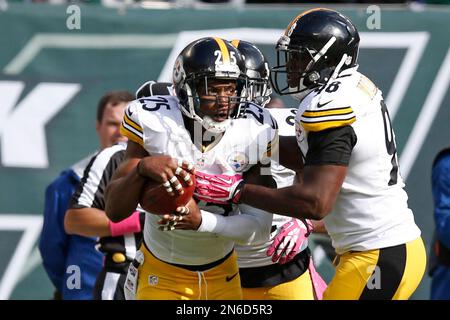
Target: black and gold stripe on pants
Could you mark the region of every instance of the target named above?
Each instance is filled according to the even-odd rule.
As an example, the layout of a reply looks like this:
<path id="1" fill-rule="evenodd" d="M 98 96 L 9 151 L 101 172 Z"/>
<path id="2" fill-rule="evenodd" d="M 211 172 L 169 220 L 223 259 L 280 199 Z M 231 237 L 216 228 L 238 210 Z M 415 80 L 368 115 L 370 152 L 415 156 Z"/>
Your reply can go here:
<path id="1" fill-rule="evenodd" d="M 426 266 L 426 253 L 422 239 L 420 237 L 408 243 L 391 247 L 360 252 L 348 252 L 340 256 L 339 264 L 336 269 L 336 273 L 324 294 L 324 299 L 329 300 L 399 300 L 408 299 L 414 292 L 418 286 L 423 276 Z"/>

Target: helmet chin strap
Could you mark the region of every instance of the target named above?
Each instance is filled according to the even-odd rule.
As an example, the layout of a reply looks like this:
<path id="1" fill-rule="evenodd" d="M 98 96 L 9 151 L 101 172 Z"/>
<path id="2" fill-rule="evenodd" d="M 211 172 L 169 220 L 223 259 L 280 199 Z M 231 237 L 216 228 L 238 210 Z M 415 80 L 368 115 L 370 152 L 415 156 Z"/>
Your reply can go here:
<path id="1" fill-rule="evenodd" d="M 335 79 L 338 75 L 341 69 L 346 62 L 348 57 L 348 55 L 344 53 L 340 61 L 336 67 L 331 77 L 330 78 L 327 82 L 327 84 L 331 81 Z"/>
<path id="2" fill-rule="evenodd" d="M 295 99 L 300 101 L 306 97 L 314 88 L 308 89 L 308 88 L 304 83 L 305 77 L 301 78 L 299 84 L 298 89 L 289 87 L 290 92 L 291 91 L 295 91 L 299 90 L 301 92 L 294 93 L 290 95 Z M 346 62 L 349 55 L 345 54 L 344 53 L 340 61 L 336 67 L 333 73 L 324 85 L 325 86 L 326 86 L 331 82 L 336 79 L 339 74 L 340 70 Z M 312 72 L 306 77 L 311 77 L 315 76 L 318 72 Z M 311 81 L 314 80 L 319 80 L 317 79 L 310 79 Z M 321 95 L 323 94 L 323 90 L 320 94 Z"/>
<path id="3" fill-rule="evenodd" d="M 198 122 L 199 123 L 208 131 L 215 134 L 223 133 L 229 126 L 231 122 L 231 119 L 227 119 L 221 122 L 217 122 L 212 119 L 212 118 L 208 116 L 204 116 L 203 118 L 199 117 L 194 111 L 194 115 L 183 108 L 181 108 L 182 111 L 184 115 Z"/>
<path id="4" fill-rule="evenodd" d="M 325 86 L 326 86 L 331 82 L 335 80 L 339 74 L 340 71 L 346 61 L 348 57 L 348 55 L 344 53 L 340 61 L 336 67 L 333 73 L 325 84 Z M 325 90 L 322 90 L 322 91 L 320 94 L 318 99 L 320 100 L 321 95 L 323 94 Z"/>

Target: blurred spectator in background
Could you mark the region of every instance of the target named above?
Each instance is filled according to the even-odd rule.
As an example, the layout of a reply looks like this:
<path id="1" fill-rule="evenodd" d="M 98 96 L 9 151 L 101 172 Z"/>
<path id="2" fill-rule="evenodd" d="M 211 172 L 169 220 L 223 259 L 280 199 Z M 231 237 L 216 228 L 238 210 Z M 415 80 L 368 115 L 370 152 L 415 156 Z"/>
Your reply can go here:
<path id="1" fill-rule="evenodd" d="M 432 168 L 432 189 L 434 201 L 434 216 L 436 228 L 433 244 L 433 249 L 434 257 L 430 263 L 430 275 L 432 276 L 431 297 L 432 300 L 450 300 L 450 147 L 439 152 L 434 161 Z"/>
<path id="2" fill-rule="evenodd" d="M 83 183 L 79 185 L 72 199 L 65 217 L 65 231 L 71 234 L 99 237 L 96 248 L 104 254 L 103 267 L 97 278 L 94 289 L 94 300 L 123 300 L 127 299 L 127 293 L 124 289 L 128 268 L 142 242 L 142 234 L 145 218 L 145 212 L 139 211 L 133 212 L 128 218 L 116 223 L 111 222 L 106 215 L 104 199 L 106 188 L 117 168 L 123 160 L 125 154 L 126 144 L 120 143 L 110 148 L 104 149 L 91 159 L 89 166 L 85 171 L 82 179 Z M 153 95 L 166 95 L 170 94 L 171 83 L 157 83 L 150 81 L 142 85 L 135 94 L 138 98 Z M 122 118 L 126 121 L 124 117 L 124 109 L 121 107 Z M 134 100 L 134 97 L 128 96 L 129 100 Z"/>
<path id="3" fill-rule="evenodd" d="M 39 245 L 44 267 L 56 290 L 55 299 L 74 300 L 87 300 L 93 298 L 93 289 L 97 276 L 101 269 L 102 263 L 102 254 L 95 249 L 96 238 L 65 234 L 64 225 L 65 213 L 72 195 L 79 183 L 85 169 L 93 154 L 91 154 L 60 174 L 61 175 L 47 187 L 45 197 L 44 222 Z M 123 115 L 124 109 L 128 101 L 133 100 L 133 96 L 129 93 L 124 91 L 116 91 L 105 94 L 99 102 L 97 112 L 96 129 L 101 149 L 109 147 L 121 140 L 124 139 L 120 134 L 119 130 Z M 80 273 L 79 283 L 72 277 L 76 272 Z"/>

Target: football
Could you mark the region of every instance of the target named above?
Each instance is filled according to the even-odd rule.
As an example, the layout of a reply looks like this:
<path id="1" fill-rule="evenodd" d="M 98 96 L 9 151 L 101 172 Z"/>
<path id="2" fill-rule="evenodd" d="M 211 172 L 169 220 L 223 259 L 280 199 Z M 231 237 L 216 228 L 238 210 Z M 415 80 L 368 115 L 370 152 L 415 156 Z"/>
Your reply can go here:
<path id="1" fill-rule="evenodd" d="M 185 192 L 181 195 L 176 193 L 172 196 L 168 194 L 165 188 L 162 184 L 149 179 L 145 183 L 140 196 L 140 206 L 149 213 L 156 214 L 166 214 L 174 212 L 177 207 L 186 205 L 193 195 L 195 187 L 195 176 L 191 174 L 191 179 L 194 185 L 190 186 L 182 179 L 179 180 Z"/>

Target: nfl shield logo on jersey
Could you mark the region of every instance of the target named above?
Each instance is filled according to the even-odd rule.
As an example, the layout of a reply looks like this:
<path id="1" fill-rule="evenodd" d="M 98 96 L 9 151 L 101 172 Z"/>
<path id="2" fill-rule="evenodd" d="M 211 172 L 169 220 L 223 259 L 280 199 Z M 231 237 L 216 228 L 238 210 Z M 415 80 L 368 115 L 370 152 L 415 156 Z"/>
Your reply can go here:
<path id="1" fill-rule="evenodd" d="M 157 276 L 151 275 L 150 275 L 148 279 L 148 283 L 153 286 L 157 285 L 158 284 L 158 280 L 159 280 Z"/>
<path id="2" fill-rule="evenodd" d="M 248 159 L 247 155 L 241 152 L 233 152 L 227 159 L 227 163 L 237 172 L 241 172 L 246 169 L 249 163 L 249 159 Z"/>

